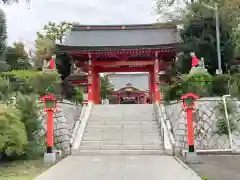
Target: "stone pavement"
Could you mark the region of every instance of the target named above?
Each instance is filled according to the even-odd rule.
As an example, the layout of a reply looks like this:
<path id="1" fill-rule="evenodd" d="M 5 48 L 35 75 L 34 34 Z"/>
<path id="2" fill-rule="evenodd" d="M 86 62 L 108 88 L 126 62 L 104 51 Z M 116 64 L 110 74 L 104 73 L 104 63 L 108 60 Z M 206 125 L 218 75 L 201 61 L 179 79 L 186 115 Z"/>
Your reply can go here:
<path id="1" fill-rule="evenodd" d="M 205 155 L 201 155 L 200 157 L 199 155 L 200 164 L 190 164 L 189 167 L 191 168 L 197 173 L 201 176 L 205 176 L 206 177 L 210 180 L 240 180 L 240 157 L 239 155 L 233 156 L 235 155 L 213 155 L 209 156 Z"/>
<path id="2" fill-rule="evenodd" d="M 60 180 L 64 180 L 68 179 L 73 180 L 134 180 L 160 180 L 158 179 L 167 180 L 201 180 L 201 178 L 188 169 L 177 162 L 174 158 L 170 156 L 148 155 L 98 155 L 94 156 L 70 156 L 63 160 L 35 179 L 36 180 L 51 180 L 55 179 Z"/>

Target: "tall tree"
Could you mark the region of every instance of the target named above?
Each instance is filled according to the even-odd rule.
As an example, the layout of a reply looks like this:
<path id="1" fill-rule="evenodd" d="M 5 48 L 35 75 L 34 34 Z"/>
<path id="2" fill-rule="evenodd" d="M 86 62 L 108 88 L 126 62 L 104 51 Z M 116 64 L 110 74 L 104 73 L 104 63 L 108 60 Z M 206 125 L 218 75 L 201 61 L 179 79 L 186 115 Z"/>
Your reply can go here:
<path id="1" fill-rule="evenodd" d="M 236 22 L 236 20 L 240 21 L 239 16 L 240 18 L 239 5 L 239 0 L 157 0 L 156 2 L 155 11 L 162 19 L 160 20 L 177 20 L 182 19 L 182 17 L 188 10 L 187 6 L 188 6 L 194 3 L 195 4 L 206 4 L 214 6 L 214 3 L 217 3 L 222 14 L 228 18 L 228 20 Z"/>
<path id="2" fill-rule="evenodd" d="M 37 32 L 37 35 L 38 39 L 44 39 L 46 38 L 55 41 L 55 43 L 59 43 L 62 44 L 66 35 L 67 32 L 71 30 L 72 27 L 70 23 L 64 22 L 60 22 L 59 24 L 50 21 L 48 24 L 46 24 L 41 32 Z"/>
<path id="3" fill-rule="evenodd" d="M 20 3 L 18 2 L 23 1 L 23 0 L 2 0 L 0 1 L 4 4 Z M 28 3 L 31 1 L 29 0 L 24 0 L 24 1 Z"/>
<path id="4" fill-rule="evenodd" d="M 70 31 L 72 27 L 71 23 L 64 22 L 60 22 L 59 24 L 50 21 L 44 26 L 42 31 L 37 32 L 37 38 L 35 42 L 36 52 L 35 51 L 36 56 L 35 61 L 35 66 L 39 69 L 41 66 L 42 68 L 43 61 L 44 59 L 49 58 L 52 56 L 55 48 L 55 44 L 62 44 L 66 35 L 68 31 Z"/>
<path id="5" fill-rule="evenodd" d="M 159 16 L 159 20 L 162 21 L 166 21 L 177 20 L 181 19 L 182 15 L 185 10 L 186 6 L 191 3 L 193 3 L 193 0 L 157 0 L 156 3 L 156 5 L 154 9 L 157 15 Z"/>
<path id="6" fill-rule="evenodd" d="M 36 57 L 34 62 L 34 66 L 38 69 L 40 69 L 42 67 L 44 59 L 48 58 L 52 58 L 51 57 L 53 54 L 55 47 L 55 42 L 53 40 L 46 38 L 37 38 L 35 41 L 35 46 L 36 50 L 35 53 Z"/>
<path id="7" fill-rule="evenodd" d="M 180 59 L 183 62 L 179 63 L 181 72 L 185 73 L 189 71 L 191 67 L 191 58 L 189 54 L 191 52 L 195 52 L 198 57 L 203 57 L 205 61 L 207 68 L 211 74 L 214 74 L 216 69 L 218 68 L 218 64 L 216 46 L 216 29 L 215 16 L 213 11 L 205 8 L 205 7 L 198 3 L 195 3 L 188 7 L 188 11 L 186 11 L 184 18 L 185 18 L 183 31 L 181 33 L 181 37 L 184 42 L 180 48 L 180 51 L 183 53 Z M 235 43 L 232 38 L 233 30 L 233 25 L 220 10 L 220 38 L 221 44 L 222 66 L 224 72 L 232 59 L 233 61 L 234 49 L 234 45 Z"/>
<path id="8" fill-rule="evenodd" d="M 6 24 L 6 19 L 4 11 L 0 9 L 0 72 L 4 71 L 8 69 L 8 67 L 5 60 L 6 50 L 6 41 L 7 37 Z"/>

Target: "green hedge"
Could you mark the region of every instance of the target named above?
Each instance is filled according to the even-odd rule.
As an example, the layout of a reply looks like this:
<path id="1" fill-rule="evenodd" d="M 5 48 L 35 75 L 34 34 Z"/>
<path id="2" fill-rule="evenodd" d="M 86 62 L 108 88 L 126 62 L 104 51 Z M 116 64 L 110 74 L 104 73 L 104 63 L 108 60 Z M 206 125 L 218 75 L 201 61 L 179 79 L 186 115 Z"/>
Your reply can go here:
<path id="1" fill-rule="evenodd" d="M 0 127 L 1 131 L 0 142 L 0 152 L 5 154 L 9 156 L 23 154 L 25 148 L 28 143 L 27 139 L 27 135 L 24 123 L 22 122 L 20 117 L 21 113 L 17 109 L 13 107 L 7 106 L 4 104 L 0 104 Z"/>
<path id="2" fill-rule="evenodd" d="M 230 91 L 231 95 L 239 98 L 240 96 L 240 73 L 236 74 L 234 74 L 231 78 L 230 83 L 231 81 L 230 86 Z"/>
<path id="3" fill-rule="evenodd" d="M 181 87 L 183 90 L 183 92 L 184 94 L 189 92 L 197 94 L 200 96 L 210 96 L 212 87 L 212 76 L 210 74 L 206 73 L 197 73 L 199 74 L 188 75 L 185 80 L 182 84 Z"/>
<path id="4" fill-rule="evenodd" d="M 51 94 L 52 93 L 58 96 L 61 92 L 61 81 L 60 77 L 58 73 L 54 71 L 47 71 L 47 72 L 27 70 L 15 70 L 17 71 L 6 72 L 2 73 L 0 77 L 0 100 L 2 103 L 0 107 L 0 130 L 1 134 L 0 139 L 0 152 L 12 158 L 17 158 L 24 157 L 33 158 L 43 153 L 45 149 L 45 139 L 42 133 L 42 127 L 41 123 L 38 119 L 39 115 L 39 103 L 38 105 L 39 96 L 45 95 L 45 91 L 51 84 L 52 88 Z M 10 101 L 10 97 L 14 96 L 16 97 L 16 101 Z M 5 103 L 9 105 L 5 105 Z M 25 156 L 18 156 L 23 155 Z"/>
<path id="5" fill-rule="evenodd" d="M 213 76 L 212 87 L 212 94 L 215 96 L 221 96 L 227 94 L 229 94 L 229 84 L 230 76 L 225 74 L 221 75 Z"/>
<path id="6" fill-rule="evenodd" d="M 173 80 L 171 84 L 164 88 L 164 97 L 166 101 L 173 100 L 179 100 L 182 95 L 189 92 L 195 93 L 202 97 L 219 96 L 225 95 L 230 93 L 232 96 L 239 97 L 240 95 L 240 74 L 236 74 L 230 77 L 229 75 L 225 74 L 221 75 L 211 76 L 210 74 L 204 73 L 193 73 L 195 74 L 182 75 L 177 77 Z"/>

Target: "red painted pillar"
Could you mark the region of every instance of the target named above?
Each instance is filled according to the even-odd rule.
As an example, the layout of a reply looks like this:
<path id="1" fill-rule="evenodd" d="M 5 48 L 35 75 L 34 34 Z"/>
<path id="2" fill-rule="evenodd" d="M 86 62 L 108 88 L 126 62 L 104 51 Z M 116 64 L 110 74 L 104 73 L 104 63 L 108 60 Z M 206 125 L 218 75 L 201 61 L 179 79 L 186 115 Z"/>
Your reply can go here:
<path id="1" fill-rule="evenodd" d="M 100 75 L 97 71 L 96 78 L 97 83 L 96 86 L 96 104 L 101 104 L 100 87 L 101 89 Z"/>
<path id="2" fill-rule="evenodd" d="M 94 74 L 93 70 L 92 61 L 92 57 L 90 53 L 88 55 L 89 60 L 88 63 L 89 63 L 88 66 L 88 103 L 93 103 L 94 101 L 93 85 L 94 80 L 93 79 L 93 74 Z"/>
<path id="3" fill-rule="evenodd" d="M 194 137 L 193 120 L 193 111 L 195 107 L 194 102 L 195 100 L 201 98 L 197 95 L 192 93 L 187 93 L 181 97 L 182 102 L 183 100 L 183 105 L 185 112 L 186 110 L 187 122 L 187 134 L 188 138 L 189 152 L 194 152 Z"/>
<path id="4" fill-rule="evenodd" d="M 54 110 L 48 110 L 47 113 L 48 118 L 47 125 L 47 153 L 52 153 L 53 143 L 53 137 L 54 121 Z"/>
<path id="5" fill-rule="evenodd" d="M 161 99 L 160 98 L 160 90 L 159 75 L 159 65 L 158 52 L 155 53 L 155 58 L 156 58 L 154 62 L 154 95 L 156 103 L 159 104 Z"/>
<path id="6" fill-rule="evenodd" d="M 92 100 L 96 103 L 94 104 L 100 104 L 100 76 L 98 72 L 94 71 L 93 80 L 94 93 L 93 91 L 94 95 L 94 100 Z"/>
<path id="7" fill-rule="evenodd" d="M 187 130 L 188 138 L 189 152 L 194 152 L 194 139 L 193 124 L 193 109 L 192 107 L 188 107 L 186 108 L 187 122 Z"/>
<path id="8" fill-rule="evenodd" d="M 151 70 L 149 73 L 149 95 L 150 103 L 152 103 L 153 91 L 153 73 Z"/>

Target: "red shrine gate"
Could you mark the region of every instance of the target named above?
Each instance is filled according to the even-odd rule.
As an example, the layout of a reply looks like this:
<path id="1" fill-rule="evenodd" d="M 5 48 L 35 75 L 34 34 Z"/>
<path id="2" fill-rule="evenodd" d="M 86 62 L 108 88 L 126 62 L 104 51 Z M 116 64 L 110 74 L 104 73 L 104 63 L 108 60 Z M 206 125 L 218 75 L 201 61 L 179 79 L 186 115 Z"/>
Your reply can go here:
<path id="1" fill-rule="evenodd" d="M 156 27 L 152 24 L 144 25 L 107 26 L 83 26 L 75 25 L 70 33 L 66 38 L 64 45 L 57 45 L 56 53 L 58 58 L 64 61 L 74 62 L 76 67 L 87 73 L 88 77 L 87 81 L 88 85 L 88 102 L 92 102 L 98 104 L 101 102 L 100 95 L 100 73 L 109 72 L 149 72 L 149 94 L 151 101 L 155 99 L 158 104 L 161 100 L 160 93 L 160 87 L 159 72 L 167 69 L 167 68 L 174 58 L 176 54 L 176 46 L 179 42 L 176 25 L 168 23 L 166 24 L 162 24 Z M 64 53 L 65 59 L 61 58 Z"/>

